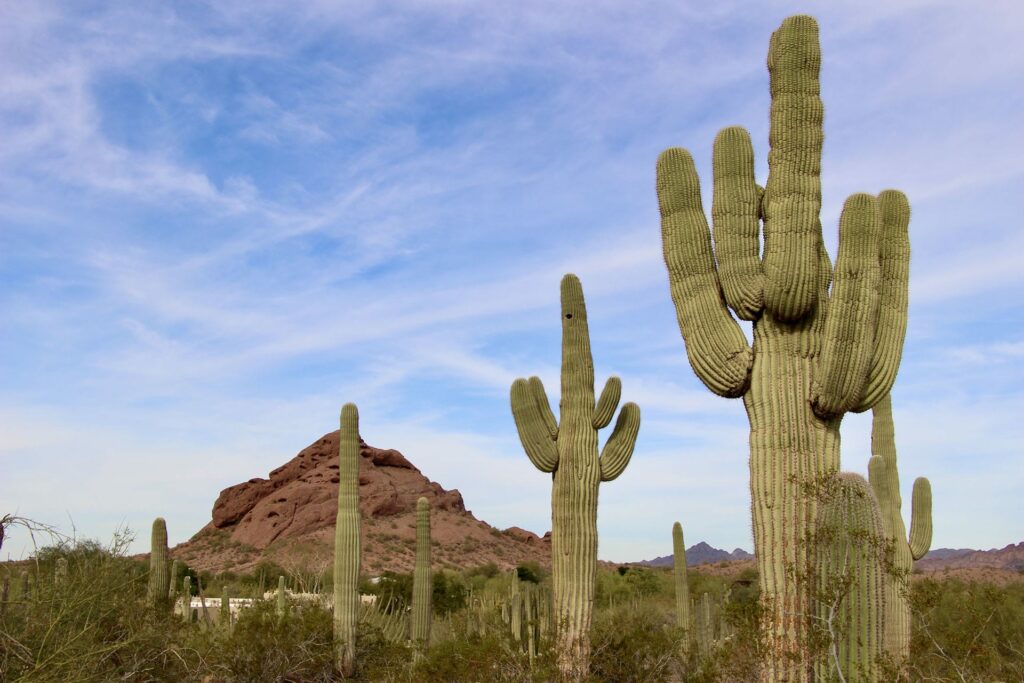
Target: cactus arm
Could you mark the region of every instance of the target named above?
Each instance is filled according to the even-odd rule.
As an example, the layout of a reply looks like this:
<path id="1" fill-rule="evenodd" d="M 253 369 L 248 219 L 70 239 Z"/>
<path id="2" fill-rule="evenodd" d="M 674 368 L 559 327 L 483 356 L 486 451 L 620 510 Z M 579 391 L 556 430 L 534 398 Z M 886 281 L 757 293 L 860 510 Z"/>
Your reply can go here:
<path id="1" fill-rule="evenodd" d="M 786 19 L 771 38 L 768 59 L 771 95 L 769 173 L 762 204 L 764 216 L 764 254 L 763 261 L 765 306 L 777 320 L 795 322 L 809 313 L 817 302 L 818 264 L 817 248 L 821 235 L 818 219 L 821 203 L 820 171 L 823 136 L 823 104 L 820 98 L 819 74 L 821 58 L 817 24 L 812 17 L 795 16 Z"/>
<path id="2" fill-rule="evenodd" d="M 513 382 L 511 389 L 511 403 L 513 415 L 523 447 L 532 463 L 542 472 L 552 472 L 558 464 L 558 451 L 542 407 L 537 399 L 537 394 L 532 387 L 537 386 L 542 396 L 544 391 L 539 379 L 532 377 L 530 381 L 520 378 Z M 542 399 L 544 406 L 548 405 L 546 394 Z M 550 406 L 546 410 L 550 414 Z M 536 384 L 531 380 L 537 379 Z"/>
<path id="3" fill-rule="evenodd" d="M 914 560 L 919 560 L 927 553 L 930 548 L 932 540 L 932 499 L 930 483 L 927 478 L 922 477 L 915 479 L 912 496 L 912 505 L 911 528 L 909 541 L 911 553 Z"/>
<path id="4" fill-rule="evenodd" d="M 754 320 L 759 316 L 763 307 L 763 295 L 764 281 L 759 253 L 760 245 L 760 202 L 762 191 L 755 182 L 753 149 L 748 132 L 739 126 L 721 130 L 715 139 L 713 155 L 714 187 L 712 210 L 715 255 L 718 263 L 718 275 L 726 301 L 742 320 Z"/>
<path id="5" fill-rule="evenodd" d="M 863 395 L 853 412 L 862 412 L 874 406 L 891 390 L 900 364 L 907 325 L 910 248 L 908 230 L 910 215 L 909 202 L 903 193 L 895 190 L 885 190 L 877 197 L 881 218 L 881 234 L 879 252 L 881 278 L 879 311 L 876 326 L 872 363 Z"/>
<path id="6" fill-rule="evenodd" d="M 664 255 L 669 276 L 671 293 L 690 364 L 700 380 L 714 393 L 724 397 L 734 398 L 743 394 L 749 385 L 753 356 L 744 334 L 726 307 L 715 268 L 709 230 L 702 208 L 699 181 L 692 158 L 687 151 L 679 148 L 671 148 L 660 154 L 657 165 L 657 190 L 661 219 Z"/>
<path id="7" fill-rule="evenodd" d="M 551 439 L 557 439 L 558 433 L 558 425 L 552 410 L 542 382 L 538 376 L 531 376 L 528 381 L 530 390 L 532 391 L 543 421 L 549 432 Z"/>
<path id="8" fill-rule="evenodd" d="M 581 283 L 577 276 L 570 273 L 562 277 L 560 288 L 562 323 L 562 358 L 560 415 L 565 424 L 567 414 L 574 411 L 591 418 L 595 408 L 593 359 L 591 350 L 586 306 Z"/>
<path id="9" fill-rule="evenodd" d="M 600 459 L 601 481 L 607 482 L 616 479 L 624 470 L 628 464 L 633 452 L 640 425 L 640 410 L 636 403 L 629 402 L 623 405 L 611 435 L 602 450 Z"/>
<path id="10" fill-rule="evenodd" d="M 621 397 L 621 380 L 617 377 L 613 376 L 608 379 L 599 399 L 595 409 L 592 424 L 595 429 L 601 429 L 607 426 L 611 421 Z"/>
<path id="11" fill-rule="evenodd" d="M 879 305 L 880 268 L 878 258 L 878 242 L 882 226 L 876 198 L 862 193 L 850 196 L 846 201 L 840 219 L 840 239 L 835 271 L 835 279 L 822 341 L 822 354 L 817 367 L 811 394 L 811 403 L 815 412 L 824 419 L 838 416 L 854 407 L 861 398 L 871 365 L 874 337 Z"/>

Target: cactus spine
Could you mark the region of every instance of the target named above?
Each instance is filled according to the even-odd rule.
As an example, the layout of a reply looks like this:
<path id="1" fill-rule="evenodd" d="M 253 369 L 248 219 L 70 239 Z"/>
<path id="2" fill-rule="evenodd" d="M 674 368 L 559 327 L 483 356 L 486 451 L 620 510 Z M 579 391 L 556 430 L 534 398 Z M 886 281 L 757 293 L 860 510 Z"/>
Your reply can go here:
<path id="1" fill-rule="evenodd" d="M 167 559 L 168 551 L 168 539 L 166 523 L 163 518 L 157 517 L 152 524 L 151 541 L 150 569 L 148 589 L 149 600 L 156 608 L 165 608 L 169 605 L 168 596 L 170 590 Z"/>
<path id="2" fill-rule="evenodd" d="M 897 663 L 904 664 L 910 655 L 911 611 L 909 601 L 909 577 L 915 560 L 921 559 L 929 550 L 932 536 L 931 491 L 929 480 L 923 477 L 916 479 L 913 485 L 911 531 L 908 539 L 901 511 L 901 500 L 891 403 L 891 398 L 888 394 L 873 408 L 872 439 L 872 457 L 869 463 L 869 480 L 880 507 L 885 535 L 893 550 L 891 571 L 886 574 L 885 648 Z"/>
<path id="3" fill-rule="evenodd" d="M 553 473 L 552 498 L 552 578 L 558 667 L 564 677 L 570 679 L 586 678 L 589 668 L 590 642 L 589 638 L 596 577 L 598 488 L 601 482 L 616 479 L 626 467 L 632 454 L 640 424 L 640 410 L 634 402 L 623 405 L 612 434 L 598 457 L 598 430 L 610 423 L 620 398 L 622 382 L 616 377 L 610 378 L 595 405 L 594 374 L 585 303 L 581 283 L 575 275 L 568 274 L 561 281 L 562 353 L 560 420 L 557 424 L 540 378 L 516 379 L 511 388 L 512 411 L 523 446 L 532 463 L 542 472 Z"/>
<path id="4" fill-rule="evenodd" d="M 411 636 L 414 644 L 420 651 L 429 646 L 432 611 L 431 601 L 432 595 L 430 520 L 430 502 L 422 496 L 417 502 L 416 519 L 416 559 L 413 583 Z"/>
<path id="5" fill-rule="evenodd" d="M 816 531 L 818 602 L 819 623 L 824 627 L 829 645 L 827 656 L 818 665 L 818 680 L 830 680 L 830 673 L 837 669 L 842 672 L 842 680 L 869 683 L 878 680 L 878 662 L 883 650 L 885 606 L 885 585 L 883 567 L 885 537 L 879 506 L 868 483 L 859 475 L 844 472 L 838 474 L 828 488 L 828 493 L 818 508 L 818 522 Z"/>
<path id="6" fill-rule="evenodd" d="M 847 199 L 840 220 L 839 250 L 831 292 L 832 266 L 824 249 L 820 226 L 820 172 L 823 108 L 819 95 L 820 52 L 817 23 L 809 16 L 788 17 L 771 38 L 768 59 L 772 97 L 770 129 L 769 176 L 763 191 L 755 182 L 753 152 L 748 132 L 738 127 L 722 129 L 714 142 L 713 249 L 692 156 L 681 148 L 666 149 L 657 162 L 657 184 L 665 258 L 677 317 L 692 368 L 709 390 L 724 397 L 743 397 L 750 423 L 752 518 L 761 594 L 767 613 L 764 624 L 766 658 L 762 681 L 808 681 L 811 674 L 805 642 L 811 587 L 800 583 L 814 564 L 805 541 L 814 530 L 816 502 L 806 496 L 806 487 L 839 470 L 839 423 L 844 412 L 868 410 L 890 390 L 899 365 L 906 328 L 910 209 L 904 194 L 887 189 L 877 197 L 858 193 Z M 754 323 L 752 349 L 729 310 Z M 763 222 L 764 254 L 759 258 L 759 235 Z"/>
<path id="7" fill-rule="evenodd" d="M 690 612 L 690 600 L 683 530 L 679 522 L 675 522 L 672 529 L 676 616 L 676 623 L 678 628 L 683 630 L 683 636 L 682 647 L 684 656 L 688 654 L 690 650 L 692 624 Z"/>
<path id="8" fill-rule="evenodd" d="M 358 411 L 354 404 L 348 403 L 343 406 L 340 417 L 339 448 L 339 483 L 335 539 L 334 572 L 334 605 L 333 620 L 336 655 L 335 665 L 340 673 L 347 678 L 354 675 L 356 666 L 355 640 L 359 611 L 358 583 L 360 567 L 360 522 L 358 474 L 360 455 Z"/>

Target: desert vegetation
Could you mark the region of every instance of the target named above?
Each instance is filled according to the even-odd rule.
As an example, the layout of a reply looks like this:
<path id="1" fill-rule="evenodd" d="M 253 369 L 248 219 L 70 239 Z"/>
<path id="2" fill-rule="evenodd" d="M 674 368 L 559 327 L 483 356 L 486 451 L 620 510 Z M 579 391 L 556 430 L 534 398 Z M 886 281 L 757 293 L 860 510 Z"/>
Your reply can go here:
<path id="1" fill-rule="evenodd" d="M 839 218 L 839 249 L 834 264 L 825 251 L 820 222 L 822 119 L 818 25 L 808 16 L 787 18 L 770 40 L 771 138 L 766 185 L 756 184 L 751 137 L 740 127 L 725 128 L 715 140 L 712 227 L 705 218 L 694 161 L 684 148 L 667 149 L 657 161 L 657 192 L 671 293 L 690 364 L 707 389 L 725 398 L 742 398 L 750 421 L 750 483 L 756 569 L 713 576 L 686 566 L 682 523 L 664 531 L 676 562 L 673 568 L 599 567 L 597 525 L 599 485 L 615 480 L 630 463 L 640 426 L 640 407 L 625 402 L 602 450 L 597 435 L 616 415 L 623 387 L 613 376 L 597 397 L 587 311 L 579 278 L 567 273 L 561 283 L 562 365 L 558 418 L 537 376 L 511 383 L 511 409 L 528 461 L 551 478 L 551 568 L 523 563 L 510 572 L 489 565 L 457 571 L 436 566 L 431 501 L 420 497 L 415 508 L 415 570 L 370 577 L 361 564 L 361 517 L 359 505 L 359 417 L 356 405 L 346 403 L 341 412 L 333 565 L 280 567 L 265 561 L 246 573 L 197 572 L 169 549 L 166 522 L 154 520 L 148 558 L 127 557 L 128 534 L 120 531 L 109 544 L 61 538 L 40 525 L 50 539 L 27 560 L 3 566 L 0 612 L 0 678 L 11 681 L 746 681 L 827 682 L 1023 680 L 1024 676 L 1024 580 L 997 585 L 916 576 L 913 567 L 931 545 L 931 490 L 927 478 L 915 481 L 910 532 L 903 521 L 890 394 L 896 379 L 906 330 L 910 248 L 908 199 L 896 189 L 850 195 Z M 869 479 L 840 470 L 839 428 L 844 413 L 875 410 Z M 733 316 L 754 323 L 750 343 Z"/>

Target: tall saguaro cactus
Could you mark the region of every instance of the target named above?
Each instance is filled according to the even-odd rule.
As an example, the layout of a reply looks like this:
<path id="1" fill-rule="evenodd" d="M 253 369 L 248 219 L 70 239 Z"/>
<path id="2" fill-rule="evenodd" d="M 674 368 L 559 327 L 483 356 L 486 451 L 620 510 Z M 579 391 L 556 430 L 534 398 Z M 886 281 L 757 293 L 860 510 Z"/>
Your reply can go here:
<path id="1" fill-rule="evenodd" d="M 891 402 L 891 397 L 888 393 L 873 409 L 872 438 L 872 457 L 869 462 L 869 480 L 880 507 L 886 538 L 893 548 L 892 565 L 886 579 L 885 648 L 896 662 L 905 663 L 910 654 L 911 614 L 909 599 L 909 577 L 915 560 L 921 559 L 930 549 L 932 537 L 932 501 L 930 481 L 923 477 L 917 478 L 913 485 L 911 527 L 909 541 L 901 511 L 901 501 Z"/>
<path id="2" fill-rule="evenodd" d="M 157 517 L 152 524 L 151 539 L 150 570 L 149 576 L 148 591 L 150 603 L 158 608 L 165 608 L 169 603 L 170 580 L 167 557 L 168 553 L 168 539 L 166 523 L 163 518 Z"/>
<path id="3" fill-rule="evenodd" d="M 620 398 L 622 382 L 616 377 L 610 378 L 595 405 L 594 373 L 583 290 L 578 277 L 569 273 L 561 280 L 562 347 L 560 421 L 556 422 L 541 381 L 536 377 L 515 380 L 511 388 L 512 411 L 523 446 L 532 463 L 543 472 L 552 474 L 552 577 L 558 665 L 563 677 L 571 679 L 585 678 L 589 669 L 590 631 L 595 585 L 597 554 L 597 509 L 599 484 L 620 476 L 631 458 L 640 424 L 640 411 L 635 403 L 624 403 L 612 434 L 598 457 L 598 430 L 610 424 Z"/>
<path id="4" fill-rule="evenodd" d="M 847 199 L 840 218 L 839 249 L 834 271 L 824 248 L 819 218 L 823 105 L 819 97 L 820 52 L 817 23 L 809 16 L 788 17 L 771 38 L 768 60 L 772 98 L 768 181 L 763 191 L 756 183 L 750 135 L 740 127 L 725 128 L 716 137 L 713 155 L 714 188 L 712 208 L 714 247 L 702 207 L 698 176 L 688 151 L 668 148 L 657 160 L 657 189 L 662 221 L 663 249 L 678 320 L 692 369 L 711 391 L 724 397 L 743 397 L 750 424 L 750 457 L 753 530 L 765 618 L 766 665 L 761 676 L 767 681 L 808 681 L 812 673 L 804 646 L 809 590 L 797 577 L 806 576 L 813 560 L 806 539 L 813 528 L 816 502 L 805 493 L 807 485 L 839 470 L 839 425 L 844 412 L 870 409 L 891 389 L 900 361 L 906 325 L 909 254 L 909 204 L 902 193 L 888 189 L 877 197 L 857 193 Z M 728 309 L 753 323 L 753 348 Z M 759 257 L 759 236 L 763 225 L 764 253 Z"/>
<path id="5" fill-rule="evenodd" d="M 818 619 L 827 637 L 828 651 L 817 663 L 818 681 L 833 680 L 832 672 L 841 671 L 843 681 L 869 683 L 880 680 L 878 666 L 884 641 L 885 591 L 883 561 L 885 538 L 879 505 L 868 483 L 860 475 L 845 472 L 837 474 L 827 485 L 828 495 L 818 508 L 816 570 Z"/>
<path id="6" fill-rule="evenodd" d="M 683 655 L 689 654 L 692 640 L 692 624 L 690 612 L 690 601 L 685 548 L 683 530 L 679 522 L 675 522 L 672 529 L 676 616 L 677 627 L 684 630 L 683 643 Z"/>
<path id="7" fill-rule="evenodd" d="M 411 627 L 411 638 L 417 649 L 421 651 L 429 646 L 432 614 L 432 587 L 430 521 L 430 503 L 424 496 L 417 500 L 416 521 L 416 559 L 413 580 Z"/>
<path id="8" fill-rule="evenodd" d="M 354 675 L 356 665 L 355 644 L 359 605 L 358 582 L 360 566 L 360 519 L 358 474 L 360 455 L 358 412 L 354 404 L 348 403 L 343 406 L 340 419 L 339 454 L 339 480 L 338 503 L 335 533 L 334 580 L 334 606 L 333 619 L 337 669 L 345 678 Z"/>

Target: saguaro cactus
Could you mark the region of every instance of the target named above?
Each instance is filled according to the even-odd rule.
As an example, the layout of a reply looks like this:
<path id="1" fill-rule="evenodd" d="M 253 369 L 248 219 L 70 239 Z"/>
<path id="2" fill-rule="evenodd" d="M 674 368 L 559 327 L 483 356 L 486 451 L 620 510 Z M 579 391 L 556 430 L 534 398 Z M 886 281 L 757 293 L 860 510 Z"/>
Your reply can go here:
<path id="1" fill-rule="evenodd" d="M 230 602 L 230 598 L 226 586 L 222 592 L 220 600 L 220 607 L 218 615 L 218 619 L 220 626 L 226 630 L 229 630 L 231 625 Z"/>
<path id="2" fill-rule="evenodd" d="M 417 502 L 416 521 L 416 562 L 414 571 L 413 584 L 411 628 L 411 639 L 419 650 L 429 647 L 432 612 L 431 599 L 432 595 L 430 520 L 430 502 L 422 496 Z"/>
<path id="3" fill-rule="evenodd" d="M 284 619 L 288 612 L 288 605 L 285 584 L 285 578 L 283 575 L 279 575 L 278 586 L 276 594 L 276 611 L 279 619 Z"/>
<path id="4" fill-rule="evenodd" d="M 55 585 L 59 587 L 66 585 L 68 578 L 68 562 L 66 558 L 62 557 L 57 559 L 55 567 L 54 580 Z"/>
<path id="5" fill-rule="evenodd" d="M 632 455 L 640 423 L 640 410 L 634 402 L 623 405 L 612 434 L 598 457 L 598 430 L 610 424 L 620 398 L 621 381 L 611 376 L 595 405 L 594 374 L 583 289 L 578 278 L 569 273 L 561 281 L 562 352 L 560 422 L 556 422 L 541 381 L 536 377 L 515 380 L 511 388 L 512 411 L 524 449 L 532 462 L 542 472 L 553 473 L 552 498 L 552 578 L 558 667 L 565 678 L 585 678 L 589 669 L 590 629 L 595 586 L 597 551 L 597 508 L 599 483 L 617 478 L 626 467 Z"/>
<path id="6" fill-rule="evenodd" d="M 170 580 L 167 561 L 168 549 L 168 539 L 166 523 L 163 518 L 157 517 L 152 524 L 151 541 L 150 570 L 149 576 L 148 593 L 151 604 L 158 608 L 166 608 L 168 604 L 169 584 Z"/>
<path id="7" fill-rule="evenodd" d="M 752 517 L 762 599 L 766 608 L 764 681 L 807 681 L 811 674 L 804 645 L 809 591 L 800 581 L 813 563 L 806 540 L 814 525 L 816 501 L 804 494 L 807 486 L 839 470 L 839 423 L 844 412 L 870 409 L 891 389 L 900 361 L 906 325 L 909 254 L 909 206 L 903 194 L 889 189 L 876 197 L 858 193 L 847 199 L 840 220 L 839 249 L 831 292 L 832 266 L 824 249 L 820 225 L 820 170 L 823 108 L 819 95 L 820 53 L 817 24 L 810 16 L 789 17 L 772 36 L 768 58 L 772 96 L 768 182 L 763 191 L 755 182 L 753 152 L 748 132 L 737 127 L 723 129 L 714 141 L 713 248 L 701 201 L 698 177 L 690 153 L 677 147 L 664 151 L 657 163 L 657 189 L 662 220 L 663 248 L 677 317 L 692 368 L 708 389 L 724 397 L 743 397 L 750 424 Z M 754 323 L 753 349 L 727 307 Z M 764 254 L 759 259 L 759 234 L 763 220 Z"/>
<path id="8" fill-rule="evenodd" d="M 182 614 L 186 623 L 192 623 L 192 618 L 191 598 L 192 594 L 191 576 L 185 575 L 182 582 Z"/>
<path id="9" fill-rule="evenodd" d="M 354 404 L 348 403 L 343 406 L 340 417 L 338 506 L 335 533 L 334 580 L 334 606 L 333 619 L 337 669 L 345 678 L 354 675 L 356 664 L 355 643 L 359 609 L 358 583 L 360 567 L 360 519 L 358 474 L 360 455 L 358 412 Z"/>
<path id="10" fill-rule="evenodd" d="M 870 683 L 879 680 L 878 660 L 882 653 L 885 606 L 885 588 L 883 564 L 886 543 L 879 506 L 868 483 L 859 475 L 844 472 L 837 474 L 827 486 L 827 494 L 818 509 L 816 578 L 818 587 L 816 596 L 819 624 L 828 644 L 826 655 L 819 659 L 817 680 L 832 680 L 832 673 L 839 669 L 844 681 Z"/>
<path id="11" fill-rule="evenodd" d="M 892 548 L 892 559 L 886 580 L 885 648 L 896 662 L 905 663 L 910 654 L 911 612 L 909 601 L 909 577 L 915 560 L 921 559 L 929 550 L 932 538 L 932 500 L 930 482 L 925 477 L 917 478 L 913 485 L 911 529 L 908 539 L 901 511 L 901 500 L 891 403 L 891 398 L 888 394 L 873 408 L 872 439 L 872 457 L 869 462 L 869 480 L 880 507 L 885 536 Z"/>
<path id="12" fill-rule="evenodd" d="M 676 616 L 677 627 L 684 630 L 682 647 L 684 656 L 689 653 L 692 639 L 692 624 L 690 612 L 690 601 L 683 531 L 680 522 L 675 522 L 672 529 Z"/>

